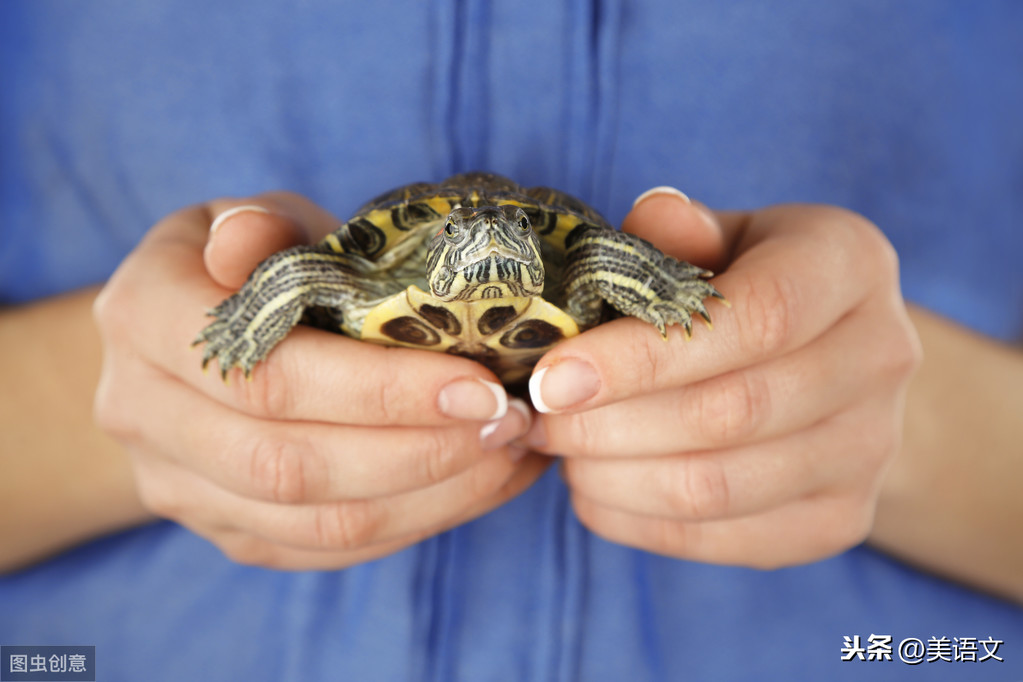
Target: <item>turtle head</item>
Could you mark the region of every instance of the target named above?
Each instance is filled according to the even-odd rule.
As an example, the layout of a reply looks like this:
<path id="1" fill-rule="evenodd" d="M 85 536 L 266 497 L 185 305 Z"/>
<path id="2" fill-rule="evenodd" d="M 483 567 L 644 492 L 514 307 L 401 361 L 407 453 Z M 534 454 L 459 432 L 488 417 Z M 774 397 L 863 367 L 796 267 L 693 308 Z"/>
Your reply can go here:
<path id="1" fill-rule="evenodd" d="M 469 301 L 495 298 L 536 296 L 543 291 L 544 270 L 539 241 L 524 211 L 516 205 L 456 208 L 449 215 L 443 227 L 430 243 L 427 257 L 426 274 L 433 296 L 445 301 Z"/>

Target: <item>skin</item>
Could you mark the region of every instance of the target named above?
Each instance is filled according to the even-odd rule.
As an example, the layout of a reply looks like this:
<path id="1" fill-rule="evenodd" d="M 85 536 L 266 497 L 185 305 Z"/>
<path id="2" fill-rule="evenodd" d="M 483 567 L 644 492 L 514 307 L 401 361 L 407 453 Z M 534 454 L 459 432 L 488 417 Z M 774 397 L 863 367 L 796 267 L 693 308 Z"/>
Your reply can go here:
<path id="1" fill-rule="evenodd" d="M 682 232 L 705 242 L 697 255 L 712 269 L 731 260 L 714 285 L 735 303 L 730 311 L 712 301 L 713 333 L 701 328 L 687 344 L 676 327 L 666 344 L 632 320 L 620 320 L 557 347 L 538 364 L 549 368 L 540 387 L 545 404 L 561 409 L 538 420 L 525 442 L 540 451 L 565 454 L 564 470 L 580 520 L 602 536 L 659 553 L 703 561 L 769 568 L 816 560 L 861 542 L 870 530 L 883 471 L 899 448 L 906 387 L 920 360 L 919 343 L 899 293 L 896 254 L 877 229 L 859 216 L 827 206 L 781 206 L 754 213 L 709 214 L 674 197 L 651 198 L 639 205 L 626 225 L 646 238 L 657 221 L 644 216 L 682 209 Z M 682 256 L 687 239 L 664 243 L 672 255 Z M 620 347 L 637 349 L 623 360 Z"/>
<path id="2" fill-rule="evenodd" d="M 129 450 L 141 500 L 158 515 L 173 519 L 207 537 L 236 561 L 282 568 L 336 568 L 381 557 L 484 513 L 525 489 L 546 467 L 546 459 L 506 445 L 529 427 L 529 411 L 513 407 L 491 425 L 486 422 L 500 408 L 497 396 L 480 381 L 495 381 L 486 369 L 461 357 L 441 356 L 424 365 L 416 352 L 361 343 L 349 338 L 302 328 L 247 381 L 237 369 L 221 382 L 218 372 L 202 373 L 188 341 L 206 321 L 203 312 L 240 285 L 242 269 L 220 268 L 216 234 L 207 248 L 210 220 L 237 202 L 218 202 L 179 212 L 157 225 L 117 272 L 96 302 L 96 317 L 106 345 L 105 364 L 96 400 L 97 420 Z M 260 198 L 273 215 L 255 214 L 265 229 L 285 235 L 284 241 L 324 235 L 336 226 L 338 221 L 296 195 L 278 194 Z M 176 334 L 153 333 L 137 324 L 139 313 L 153 305 L 181 321 Z M 247 235 L 222 229 L 226 253 Z M 370 376 L 365 367 L 381 368 Z"/>
<path id="3" fill-rule="evenodd" d="M 904 305 L 899 294 L 896 257 L 878 230 L 861 217 L 829 207 L 783 206 L 750 213 L 715 213 L 675 196 L 654 195 L 635 207 L 623 226 L 673 255 L 724 272 L 714 280 L 733 308 L 711 303 L 714 331 L 698 327 L 690 342 L 674 327 L 667 342 L 644 323 L 618 319 L 555 347 L 537 366 L 548 370 L 538 388 L 552 413 L 526 417 L 513 408 L 492 427 L 493 395 L 475 380 L 492 378 L 483 367 L 456 357 L 375 346 L 304 328 L 294 332 L 246 382 L 235 373 L 226 387 L 215 372 L 204 375 L 188 343 L 205 322 L 202 312 L 238 287 L 258 260 L 284 246 L 316 239 L 338 222 L 298 196 L 275 194 L 190 208 L 162 220 L 120 268 L 94 304 L 105 356 L 95 409 L 100 426 L 122 444 L 122 451 L 89 423 L 84 409 L 100 366 L 98 337 L 86 314 L 93 292 L 69 298 L 64 309 L 49 301 L 0 315 L 0 358 L 5 365 L 36 369 L 32 400 L 5 394 L 3 434 L 19 448 L 2 448 L 5 473 L 29 447 L 41 455 L 0 480 L 0 504 L 23 521 L 2 527 L 4 569 L 15 568 L 82 539 L 158 516 L 174 519 L 211 540 L 235 561 L 282 568 L 337 568 L 382 556 L 493 509 L 528 487 L 552 460 L 523 450 L 560 454 L 578 517 L 595 532 L 617 542 L 686 559 L 771 568 L 821 559 L 868 539 L 893 555 L 1023 602 L 1023 551 L 1005 542 L 1023 514 L 1023 502 L 1008 483 L 1023 474 L 1018 448 L 1022 432 L 1008 408 L 1023 399 L 1022 354 Z M 11 497 L 44 469 L 88 476 L 90 495 L 71 495 L 70 486 Z M 252 203 L 271 213 L 239 212 L 208 238 L 209 222 L 228 208 Z M 40 402 L 60 411 L 69 430 L 39 429 Z M 70 325 L 89 341 L 61 349 L 52 330 Z M 982 448 L 969 437 L 984 423 Z M 63 353 L 68 368 L 47 361 Z M 937 360 L 921 363 L 921 346 Z"/>

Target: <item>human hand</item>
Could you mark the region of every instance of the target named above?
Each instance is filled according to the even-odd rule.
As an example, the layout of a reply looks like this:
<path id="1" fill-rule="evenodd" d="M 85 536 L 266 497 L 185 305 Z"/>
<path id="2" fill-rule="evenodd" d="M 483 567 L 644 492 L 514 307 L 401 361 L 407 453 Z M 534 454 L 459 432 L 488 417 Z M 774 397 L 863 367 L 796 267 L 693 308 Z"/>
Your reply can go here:
<path id="1" fill-rule="evenodd" d="M 732 303 L 730 311 L 713 302 L 714 331 L 696 328 L 689 343 L 676 326 L 665 343 L 653 328 L 633 319 L 619 319 L 564 342 L 541 359 L 531 381 L 533 399 L 553 411 L 540 417 L 525 440 L 537 451 L 565 456 L 564 472 L 579 519 L 594 532 L 616 542 L 686 559 L 769 568 L 817 560 L 860 543 L 870 529 L 882 474 L 900 445 L 903 405 L 908 380 L 920 361 L 919 344 L 900 295 L 896 253 L 878 229 L 861 217 L 833 207 L 789 205 L 748 213 L 712 212 L 672 193 L 657 193 L 636 204 L 622 228 L 650 240 L 671 255 L 720 272 L 713 283 Z"/>
<path id="2" fill-rule="evenodd" d="M 529 429 L 530 412 L 521 401 L 510 401 L 491 373 L 479 364 L 455 356 L 379 346 L 300 326 L 245 380 L 237 369 L 222 383 L 218 372 L 202 373 L 199 352 L 188 345 L 207 321 L 203 313 L 238 288 L 259 261 L 281 248 L 316 240 L 340 224 L 323 210 L 297 195 L 276 192 L 241 201 L 218 200 L 174 213 L 156 225 L 116 272 L 96 302 L 95 314 L 104 342 L 104 366 L 96 401 L 97 422 L 124 444 L 132 458 L 140 496 L 151 511 L 193 529 L 238 562 L 290 569 L 333 569 L 383 556 L 478 516 L 515 496 L 541 475 L 549 460 L 506 445 Z M 221 216 L 215 233 L 208 230 L 214 217 Z"/>

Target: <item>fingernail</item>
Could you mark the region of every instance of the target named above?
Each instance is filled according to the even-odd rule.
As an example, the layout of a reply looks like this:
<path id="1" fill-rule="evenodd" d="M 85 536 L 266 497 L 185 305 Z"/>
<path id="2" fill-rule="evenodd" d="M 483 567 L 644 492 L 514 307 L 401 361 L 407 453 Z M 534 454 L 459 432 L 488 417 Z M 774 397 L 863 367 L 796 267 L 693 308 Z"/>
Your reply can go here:
<path id="1" fill-rule="evenodd" d="M 511 408 L 503 418 L 486 423 L 480 430 L 480 439 L 483 449 L 491 449 L 503 446 L 521 437 L 529 430 L 532 419 L 531 413 L 527 405 L 519 399 L 510 399 L 509 404 Z"/>
<path id="2" fill-rule="evenodd" d="M 438 409 L 444 414 L 455 419 L 482 420 L 490 421 L 500 419 L 506 414 L 508 407 L 508 400 L 506 392 L 500 384 L 476 378 L 463 378 L 447 384 L 439 393 L 437 399 Z"/>
<path id="3" fill-rule="evenodd" d="M 564 409 L 578 404 L 595 395 L 600 390 L 600 380 L 595 370 L 590 364 L 578 359 L 569 358 L 535 372 L 529 380 L 529 391 L 534 406 L 540 413 L 548 413 Z"/>
<path id="4" fill-rule="evenodd" d="M 215 217 L 210 227 L 210 237 L 227 221 L 231 218 L 241 213 L 248 212 L 252 212 L 266 214 L 270 212 L 264 207 L 256 205 L 242 205 L 224 211 Z"/>
<path id="5" fill-rule="evenodd" d="M 716 230 L 720 230 L 720 226 L 716 217 L 710 209 L 700 204 L 694 204 L 698 214 L 705 223 Z"/>
<path id="6" fill-rule="evenodd" d="M 517 411 L 522 417 L 527 427 L 523 429 L 523 433 L 532 421 L 532 412 L 526 402 L 519 398 L 510 398 L 508 402 L 509 407 Z"/>
<path id="7" fill-rule="evenodd" d="M 674 196 L 681 199 L 688 204 L 692 203 L 689 197 L 679 189 L 669 186 L 658 186 L 645 191 L 636 198 L 633 204 L 633 208 L 646 199 L 656 195 L 667 195 Z"/>
<path id="8" fill-rule="evenodd" d="M 481 429 L 479 435 L 481 443 L 486 450 L 488 447 L 488 440 L 497 430 L 501 423 L 501 419 L 486 423 Z"/>

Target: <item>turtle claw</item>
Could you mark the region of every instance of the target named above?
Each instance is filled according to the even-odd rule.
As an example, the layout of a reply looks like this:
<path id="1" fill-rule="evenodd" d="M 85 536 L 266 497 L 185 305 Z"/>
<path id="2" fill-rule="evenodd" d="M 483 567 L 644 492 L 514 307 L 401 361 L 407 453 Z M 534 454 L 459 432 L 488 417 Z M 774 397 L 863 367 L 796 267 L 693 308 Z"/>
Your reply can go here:
<path id="1" fill-rule="evenodd" d="M 236 367 L 241 368 L 246 378 L 250 378 L 254 366 L 267 355 L 277 341 L 258 343 L 253 334 L 249 320 L 240 312 L 245 308 L 236 301 L 234 305 L 227 305 L 243 293 L 239 292 L 208 313 L 216 319 L 200 332 L 192 343 L 193 347 L 204 344 L 201 365 L 206 372 L 211 362 L 216 359 L 222 380 L 227 383 L 229 372 Z"/>
<path id="2" fill-rule="evenodd" d="M 586 311 L 586 304 L 598 297 L 624 315 L 638 318 L 656 327 L 663 339 L 668 340 L 667 327 L 680 324 L 687 339 L 692 337 L 692 317 L 698 314 L 708 325 L 711 319 L 703 300 L 711 297 L 725 299 L 707 279 L 713 276 L 712 272 L 665 254 L 647 241 L 627 233 L 592 230 L 577 238 L 570 248 L 568 255 L 567 280 L 576 277 L 584 280 L 585 284 L 569 288 L 567 306 L 570 311 Z"/>
<path id="3" fill-rule="evenodd" d="M 704 302 L 705 298 L 712 297 L 725 300 L 711 284 L 701 277 L 700 279 L 692 279 L 676 280 L 673 298 L 659 297 L 640 313 L 630 313 L 634 316 L 650 323 L 656 327 L 663 338 L 667 341 L 667 327 L 673 325 L 681 325 L 686 340 L 691 339 L 693 334 L 693 317 L 698 315 L 709 329 L 713 328 L 710 315 Z"/>
<path id="4" fill-rule="evenodd" d="M 652 305 L 645 315 L 635 315 L 640 319 L 650 322 L 657 328 L 663 340 L 668 341 L 668 326 L 680 325 L 687 340 L 692 337 L 692 319 L 688 310 L 672 302 L 662 302 Z"/>

